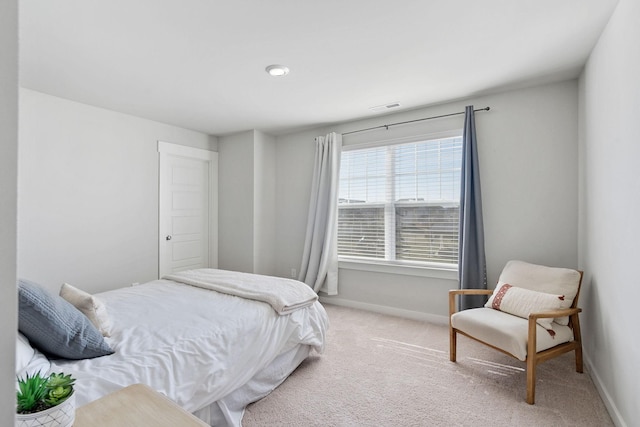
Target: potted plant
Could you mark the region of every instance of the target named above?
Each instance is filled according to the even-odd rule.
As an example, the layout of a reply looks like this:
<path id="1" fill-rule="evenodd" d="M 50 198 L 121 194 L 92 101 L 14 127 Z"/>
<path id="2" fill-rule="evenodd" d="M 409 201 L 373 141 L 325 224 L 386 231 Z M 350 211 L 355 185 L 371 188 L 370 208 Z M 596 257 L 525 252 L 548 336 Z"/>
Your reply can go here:
<path id="1" fill-rule="evenodd" d="M 38 372 L 32 376 L 28 374 L 23 378 L 18 378 L 16 427 L 71 427 L 75 419 L 75 402 L 74 387 L 75 379 L 62 373 L 46 375 L 42 375 Z"/>

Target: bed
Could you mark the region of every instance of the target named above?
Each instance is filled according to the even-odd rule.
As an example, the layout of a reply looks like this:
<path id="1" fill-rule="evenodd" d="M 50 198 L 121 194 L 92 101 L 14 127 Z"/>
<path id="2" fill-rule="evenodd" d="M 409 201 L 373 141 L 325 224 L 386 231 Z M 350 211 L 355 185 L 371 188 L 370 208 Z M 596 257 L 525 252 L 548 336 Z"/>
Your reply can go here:
<path id="1" fill-rule="evenodd" d="M 47 357 L 36 349 L 24 370 L 47 369 L 53 372 L 71 373 L 76 379 L 76 400 L 78 407 L 130 384 L 143 383 L 166 395 L 185 409 L 213 426 L 240 426 L 245 406 L 271 393 L 312 351 L 323 352 L 328 319 L 324 309 L 308 286 L 294 280 L 209 269 L 200 269 L 180 273 L 140 285 L 105 292 L 91 296 L 103 307 L 102 317 L 107 312 L 109 324 L 104 342 L 114 354 L 77 360 Z M 20 296 L 19 325 L 23 333 L 22 312 L 22 296 Z"/>

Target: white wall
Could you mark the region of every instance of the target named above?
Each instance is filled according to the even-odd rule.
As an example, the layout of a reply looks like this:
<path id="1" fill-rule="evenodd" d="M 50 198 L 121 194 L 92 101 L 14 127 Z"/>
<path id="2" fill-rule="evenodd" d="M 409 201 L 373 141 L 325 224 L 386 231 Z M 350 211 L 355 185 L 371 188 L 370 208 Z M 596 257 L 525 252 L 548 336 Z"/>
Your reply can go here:
<path id="1" fill-rule="evenodd" d="M 276 143 L 275 137 L 254 130 L 221 137 L 219 141 L 219 176 L 221 185 L 219 191 L 220 200 L 219 205 L 219 267 L 223 269 L 271 275 L 275 273 L 275 253 L 273 249 L 275 238 Z"/>
<path id="2" fill-rule="evenodd" d="M 640 389 L 636 367 L 640 359 L 640 343 L 638 339 L 638 302 L 640 298 L 640 282 L 637 265 L 640 255 L 638 240 L 640 232 L 640 175 L 637 168 L 640 155 L 638 124 L 640 117 L 640 50 L 637 45 L 640 38 L 640 3 L 636 0 L 621 0 L 588 61 L 580 81 L 580 257 L 580 267 L 585 270 L 585 279 L 581 295 L 583 335 L 587 365 L 617 425 L 637 425 L 640 415 L 638 400 Z"/>
<path id="3" fill-rule="evenodd" d="M 70 101 L 25 89 L 20 89 L 20 111 L 18 253 L 18 276 L 37 281 L 56 293 L 61 283 L 66 281 L 90 292 L 95 292 L 129 285 L 133 282 L 144 282 L 158 277 L 158 140 L 214 150 L 216 141 L 204 134 Z"/>
<path id="4" fill-rule="evenodd" d="M 16 276 L 17 190 L 18 126 L 18 7 L 16 0 L 0 1 L 0 214 L 0 300 L 2 304 L 0 311 L 0 381 L 0 426 L 10 426 L 14 424 L 15 412 L 15 350 L 17 323 Z"/>
<path id="5" fill-rule="evenodd" d="M 477 109 L 489 105 L 492 111 L 475 113 L 479 148 L 489 282 L 494 283 L 507 260 L 516 259 L 556 266 L 577 267 L 578 150 L 577 141 L 577 80 L 484 96 L 403 113 L 278 137 L 277 214 L 277 275 L 288 276 L 291 268 L 299 268 L 304 241 L 314 150 L 314 137 L 333 130 L 341 132 L 464 110 L 465 105 L 473 104 Z M 389 311 L 389 306 L 400 314 L 416 317 L 443 316 L 447 314 L 447 290 L 458 286 L 454 274 L 429 277 L 371 272 L 341 268 L 339 274 L 339 295 L 324 300 Z M 344 145 L 463 128 L 463 115 L 450 118 L 433 120 L 345 137 Z"/>
<path id="6" fill-rule="evenodd" d="M 255 130 L 254 141 L 255 162 L 254 169 L 254 187 L 255 191 L 254 198 L 254 273 L 272 275 L 276 273 L 275 264 L 276 254 L 274 250 L 274 244 L 276 237 L 275 227 L 276 221 L 275 213 L 276 208 L 276 137 Z"/>
<path id="7" fill-rule="evenodd" d="M 219 164 L 219 257 L 219 269 L 247 272 L 253 272 L 254 234 L 253 229 L 254 189 L 254 131 L 248 131 L 237 134 L 221 137 L 218 142 Z"/>

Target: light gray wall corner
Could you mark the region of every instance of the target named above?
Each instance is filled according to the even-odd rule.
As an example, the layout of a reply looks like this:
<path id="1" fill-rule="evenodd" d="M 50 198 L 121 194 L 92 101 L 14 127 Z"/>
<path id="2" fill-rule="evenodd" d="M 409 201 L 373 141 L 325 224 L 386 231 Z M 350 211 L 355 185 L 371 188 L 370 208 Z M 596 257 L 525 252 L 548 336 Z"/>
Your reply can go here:
<path id="1" fill-rule="evenodd" d="M 218 142 L 219 138 L 217 136 L 213 135 L 208 135 L 208 150 L 217 152 L 218 150 Z"/>
<path id="2" fill-rule="evenodd" d="M 205 134 L 63 99 L 26 89 L 20 89 L 20 109 L 18 251 L 18 276 L 37 281 L 56 294 L 62 282 L 69 282 L 91 293 L 129 285 L 134 282 L 145 282 L 158 277 L 158 215 L 159 155 L 157 149 L 158 140 L 204 149 L 209 148 L 210 138 Z"/>
<path id="3" fill-rule="evenodd" d="M 17 207 L 18 141 L 18 3 L 14 0 L 0 1 L 0 175 L 0 298 L 2 305 L 0 312 L 0 372 L 0 426 L 13 426 L 15 418 L 15 353 L 17 322 L 16 277 L 17 247 Z"/>
<path id="4" fill-rule="evenodd" d="M 260 131 L 255 131 L 254 136 L 255 163 L 254 170 L 254 272 L 260 274 L 277 275 L 275 265 L 276 253 L 275 249 L 276 229 L 276 137 Z"/>
<path id="5" fill-rule="evenodd" d="M 292 269 L 299 273 L 302 261 L 312 179 L 315 149 L 314 138 L 321 134 L 314 130 L 277 137 L 276 155 L 277 159 L 276 184 L 276 270 L 278 276 L 291 277 Z"/>
<path id="6" fill-rule="evenodd" d="M 223 136 L 218 139 L 220 196 L 219 203 L 219 213 L 220 245 L 219 266 L 223 269 L 273 275 L 277 275 L 275 266 L 276 162 L 276 137 L 260 131 L 251 130 L 235 134 Z"/>
<path id="7" fill-rule="evenodd" d="M 639 288 L 638 283 L 637 263 L 640 253 L 638 246 L 640 206 L 640 176 L 637 172 L 637 162 L 640 157 L 637 124 L 640 113 L 640 54 L 636 40 L 640 39 L 640 2 L 633 0 L 620 0 L 615 10 L 589 58 L 580 79 L 579 116 L 580 142 L 580 169 L 579 266 L 586 272 L 580 298 L 583 345 L 589 370 L 615 424 L 619 426 L 636 425 L 640 417 L 640 407 L 637 403 L 640 389 L 635 373 L 640 355 L 640 346 L 633 337 L 637 336 Z"/>
<path id="8" fill-rule="evenodd" d="M 218 141 L 219 165 L 219 206 L 218 210 L 219 230 L 219 267 L 223 269 L 246 272 L 254 272 L 253 257 L 254 252 L 253 245 L 254 225 L 253 221 L 254 201 L 254 131 L 248 131 L 220 137 Z"/>

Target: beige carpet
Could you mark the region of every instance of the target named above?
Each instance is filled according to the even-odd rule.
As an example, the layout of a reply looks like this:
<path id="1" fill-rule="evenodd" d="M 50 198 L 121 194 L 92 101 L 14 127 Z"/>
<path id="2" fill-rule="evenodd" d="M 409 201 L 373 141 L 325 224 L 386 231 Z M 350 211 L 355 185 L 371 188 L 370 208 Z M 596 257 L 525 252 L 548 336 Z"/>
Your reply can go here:
<path id="1" fill-rule="evenodd" d="M 609 426 L 613 424 L 587 372 L 580 374 L 575 372 L 573 352 L 539 365 L 535 405 L 525 404 L 526 378 L 523 363 L 464 337 L 458 338 L 458 363 L 448 361 L 448 328 L 442 326 L 325 304 L 331 322 L 326 351 L 321 355 L 313 354 L 279 387 L 267 397 L 249 406 L 243 420 L 243 427 L 261 426 Z"/>

